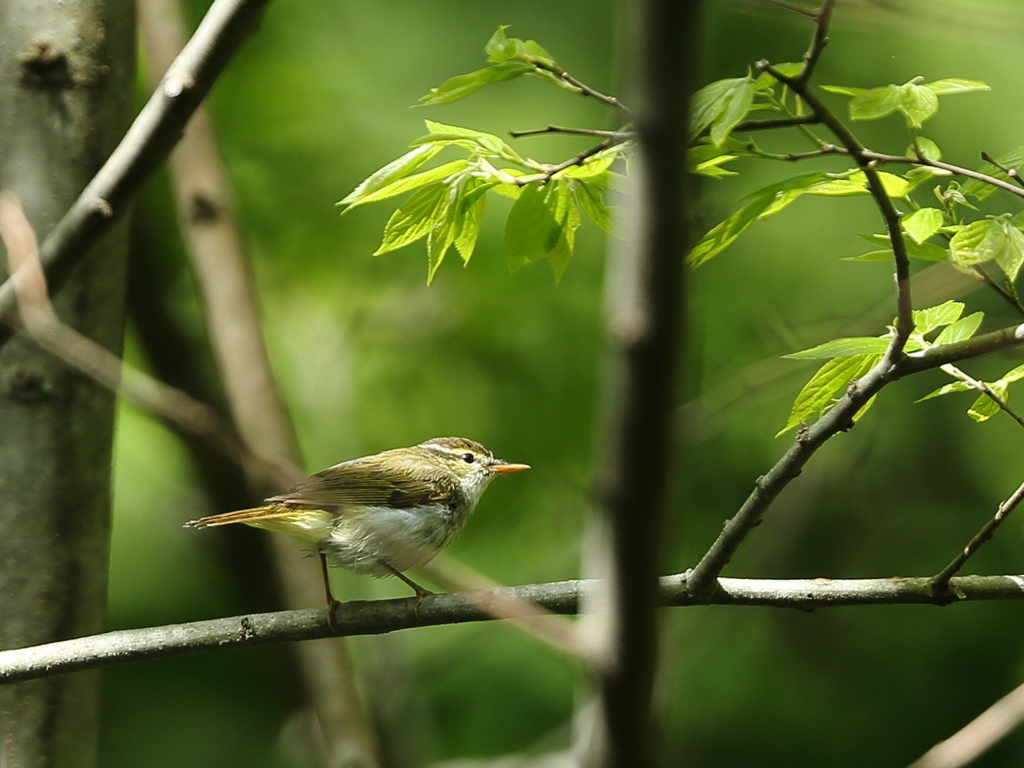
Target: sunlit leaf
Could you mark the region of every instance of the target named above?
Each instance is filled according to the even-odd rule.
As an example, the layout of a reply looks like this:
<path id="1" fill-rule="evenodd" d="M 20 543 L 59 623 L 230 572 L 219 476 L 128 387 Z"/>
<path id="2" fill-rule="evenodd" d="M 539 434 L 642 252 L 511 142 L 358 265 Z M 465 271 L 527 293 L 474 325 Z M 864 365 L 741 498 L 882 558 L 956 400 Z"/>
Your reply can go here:
<path id="1" fill-rule="evenodd" d="M 786 424 L 776 436 L 781 435 L 797 427 L 801 424 L 815 420 L 828 408 L 833 404 L 842 391 L 850 382 L 859 378 L 868 372 L 881 359 L 880 355 L 856 355 L 845 357 L 839 357 L 829 360 L 819 369 L 798 394 Z"/>
<path id="2" fill-rule="evenodd" d="M 468 164 L 464 158 L 407 177 L 401 178 L 366 195 L 350 205 L 348 210 L 357 206 L 390 198 L 446 179 L 465 170 Z"/>
<path id="3" fill-rule="evenodd" d="M 923 86 L 940 96 L 954 94 L 981 91 L 989 91 L 992 89 L 986 83 L 979 81 L 957 78 L 951 78 L 934 81 Z"/>
<path id="4" fill-rule="evenodd" d="M 978 200 L 983 200 L 993 193 L 997 189 L 984 181 L 973 179 L 967 179 L 961 188 L 962 193 L 973 197 Z M 1015 149 L 995 159 L 998 164 L 1004 168 L 1019 170 L 1024 166 L 1024 146 Z M 979 170 L 983 174 L 1006 181 L 1010 180 L 1005 171 L 990 163 L 985 163 Z"/>
<path id="5" fill-rule="evenodd" d="M 968 416 L 978 423 L 984 422 L 998 413 L 1000 409 L 1000 405 L 987 394 L 983 392 L 975 401 L 968 411 Z M 994 382 L 988 384 L 989 389 L 997 396 L 1006 403 L 1008 394 L 1006 385 L 1001 382 Z"/>
<path id="6" fill-rule="evenodd" d="M 514 79 L 523 75 L 532 73 L 535 69 L 531 64 L 516 60 L 509 60 L 472 72 L 450 78 L 440 85 L 432 89 L 425 95 L 419 99 L 420 104 L 426 106 L 453 102 L 474 92 L 487 84 Z"/>
<path id="7" fill-rule="evenodd" d="M 871 337 L 848 337 L 833 340 L 802 351 L 792 353 L 782 356 L 788 359 L 822 359 L 884 353 L 889 344 L 889 338 Z"/>
<path id="8" fill-rule="evenodd" d="M 984 317 L 984 313 L 980 311 L 959 319 L 943 328 L 935 340 L 936 345 L 950 344 L 971 338 L 977 331 Z"/>
<path id="9" fill-rule="evenodd" d="M 448 186 L 441 182 L 436 182 L 421 189 L 392 214 L 385 228 L 383 241 L 373 255 L 377 256 L 400 248 L 426 236 L 434 226 L 442 220 L 448 200 Z"/>
<path id="10" fill-rule="evenodd" d="M 687 258 L 691 267 L 696 268 L 715 257 L 739 237 L 772 203 L 777 193 L 767 192 L 757 196 L 729 217 L 711 229 L 693 248 Z"/>
<path id="11" fill-rule="evenodd" d="M 423 145 L 415 148 L 384 166 L 373 173 L 362 182 L 350 193 L 336 204 L 348 206 L 346 211 L 360 204 L 371 201 L 364 198 L 387 187 L 406 176 L 435 156 L 443 148 L 439 146 Z M 382 196 L 374 199 L 384 199 Z"/>
<path id="12" fill-rule="evenodd" d="M 964 303 L 950 300 L 938 305 L 920 310 L 915 310 L 911 313 L 914 324 L 914 332 L 923 336 L 939 328 L 955 322 L 960 318 L 965 307 Z"/>
<path id="13" fill-rule="evenodd" d="M 901 226 L 916 243 L 921 244 L 938 232 L 945 222 L 945 215 L 941 210 L 930 207 L 924 207 L 904 216 L 900 221 Z"/>

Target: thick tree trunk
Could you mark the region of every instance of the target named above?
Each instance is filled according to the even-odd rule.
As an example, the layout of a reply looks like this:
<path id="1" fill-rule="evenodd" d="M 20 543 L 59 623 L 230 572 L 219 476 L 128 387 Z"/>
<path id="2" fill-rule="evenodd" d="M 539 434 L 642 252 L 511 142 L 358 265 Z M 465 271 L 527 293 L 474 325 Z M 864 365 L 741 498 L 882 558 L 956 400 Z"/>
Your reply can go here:
<path id="1" fill-rule="evenodd" d="M 15 648 L 102 630 L 107 578 L 111 451 L 115 397 L 21 336 L 0 350 L 0 648 Z M 21 199 L 28 219 L 41 237 L 62 216 L 123 134 L 131 115 L 134 80 L 134 7 L 131 0 L 81 0 L 59 3 L 30 0 L 0 0 L 0 187 L 13 190 Z M 87 673 L 0 687 L 0 762 L 5 768 L 87 766 L 95 764 L 99 694 L 99 677 Z M 110 349 L 119 350 L 122 339 L 125 229 L 122 225 L 101 242 L 54 302 L 61 319 Z M 7 274 L 3 259 L 0 276 Z"/>

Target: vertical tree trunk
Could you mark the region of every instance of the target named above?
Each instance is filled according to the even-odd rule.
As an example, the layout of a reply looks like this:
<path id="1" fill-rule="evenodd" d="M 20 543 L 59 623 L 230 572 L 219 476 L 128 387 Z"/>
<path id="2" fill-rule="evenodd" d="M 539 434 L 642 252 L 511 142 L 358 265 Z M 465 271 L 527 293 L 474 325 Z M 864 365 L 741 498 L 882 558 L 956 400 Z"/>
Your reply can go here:
<path id="1" fill-rule="evenodd" d="M 115 397 L 20 336 L 0 350 L 0 648 L 14 648 L 102 630 L 107 580 L 110 497 L 110 466 Z M 41 237 L 61 217 L 122 136 L 131 117 L 134 80 L 134 8 L 132 0 L 81 0 L 59 3 L 30 0 L 0 0 L 0 186 L 18 194 L 29 220 Z M 80 673 L 0 688 L 0 761 L 6 768 L 88 766 L 95 764 L 99 697 L 99 675 Z M 54 302 L 60 319 L 113 350 L 121 349 L 126 228 L 122 225 L 102 240 Z"/>
<path id="2" fill-rule="evenodd" d="M 606 281 L 606 302 L 611 367 L 606 398 L 604 446 L 596 483 L 598 513 L 587 558 L 590 572 L 605 580 L 588 607 L 596 613 L 591 625 L 597 674 L 595 720 L 583 761 L 589 768 L 651 768 L 659 763 L 653 695 L 657 658 L 656 595 L 668 500 L 669 474 L 676 436 L 678 361 L 683 341 L 686 302 L 684 261 L 689 246 L 690 188 L 686 163 L 689 103 L 695 71 L 701 4 L 698 0 L 636 0 L 628 5 L 634 27 L 630 44 L 636 81 L 626 101 L 634 107 L 638 146 L 633 198 L 625 228 L 627 238 L 611 246 Z"/>

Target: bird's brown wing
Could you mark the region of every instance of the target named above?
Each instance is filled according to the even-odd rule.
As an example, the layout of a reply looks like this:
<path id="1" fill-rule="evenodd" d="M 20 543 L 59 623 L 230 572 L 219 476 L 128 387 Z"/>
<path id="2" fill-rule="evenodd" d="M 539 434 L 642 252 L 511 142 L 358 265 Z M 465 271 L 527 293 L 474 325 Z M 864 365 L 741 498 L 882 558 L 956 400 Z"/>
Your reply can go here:
<path id="1" fill-rule="evenodd" d="M 266 499 L 269 503 L 337 511 L 354 506 L 387 506 L 402 509 L 433 503 L 450 495 L 445 482 L 443 473 L 439 474 L 415 459 L 404 459 L 400 456 L 391 456 L 387 453 L 343 463 L 314 474 L 283 494 Z"/>

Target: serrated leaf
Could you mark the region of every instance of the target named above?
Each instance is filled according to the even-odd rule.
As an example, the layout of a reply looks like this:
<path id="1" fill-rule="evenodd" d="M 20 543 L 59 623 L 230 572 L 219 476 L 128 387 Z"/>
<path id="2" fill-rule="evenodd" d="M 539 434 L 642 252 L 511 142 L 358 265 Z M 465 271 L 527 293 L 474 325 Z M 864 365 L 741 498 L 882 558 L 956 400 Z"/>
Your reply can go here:
<path id="1" fill-rule="evenodd" d="M 423 106 L 434 105 L 453 102 L 462 98 L 491 83 L 510 80 L 534 72 L 534 66 L 516 59 L 501 62 L 489 67 L 453 77 L 431 90 L 418 101 Z"/>
<path id="2" fill-rule="evenodd" d="M 958 78 L 948 78 L 928 83 L 923 86 L 929 89 L 939 96 L 946 95 L 979 91 L 989 91 L 992 89 L 987 84 L 981 81 L 970 80 Z"/>
<path id="3" fill-rule="evenodd" d="M 914 333 L 923 336 L 941 327 L 946 326 L 957 321 L 961 316 L 965 306 L 962 302 L 949 300 L 938 305 L 920 310 L 912 310 L 912 316 L 914 327 Z"/>
<path id="4" fill-rule="evenodd" d="M 423 145 L 415 148 L 377 170 L 363 181 L 350 193 L 336 204 L 348 206 L 346 211 L 360 204 L 372 201 L 365 198 L 388 187 L 404 177 L 434 157 L 443 148 L 439 146 Z M 374 199 L 384 199 L 382 196 Z"/>
<path id="5" fill-rule="evenodd" d="M 448 200 L 448 186 L 442 182 L 438 181 L 421 189 L 393 213 L 386 225 L 382 242 L 373 255 L 378 256 L 412 243 L 426 236 L 434 226 L 442 220 Z"/>
<path id="6" fill-rule="evenodd" d="M 839 357 L 829 360 L 819 369 L 798 394 L 786 424 L 775 437 L 780 436 L 803 423 L 817 419 L 821 413 L 833 404 L 837 394 L 851 382 L 867 373 L 881 358 L 877 355 L 859 355 L 848 357 Z"/>
<path id="7" fill-rule="evenodd" d="M 824 359 L 855 356 L 867 354 L 883 354 L 888 347 L 889 343 L 889 338 L 873 337 L 848 337 L 833 340 L 808 349 L 784 355 L 785 359 Z"/>
<path id="8" fill-rule="evenodd" d="M 936 345 L 950 344 L 971 338 L 976 332 L 980 325 L 984 317 L 984 312 L 976 312 L 961 318 L 943 328 L 935 340 Z"/>
<path id="9" fill-rule="evenodd" d="M 938 232 L 945 222 L 945 215 L 940 209 L 929 207 L 923 207 L 901 218 L 900 222 L 903 229 L 916 243 L 921 244 Z"/>

